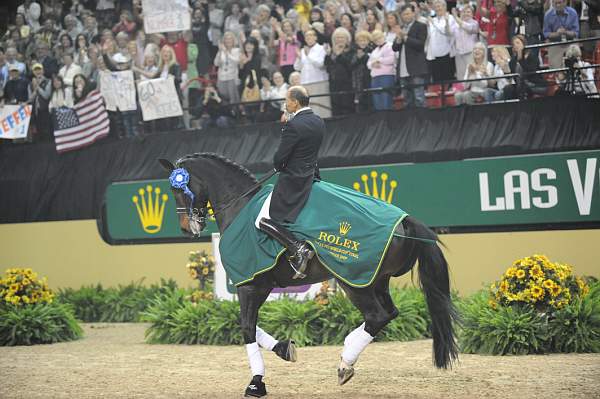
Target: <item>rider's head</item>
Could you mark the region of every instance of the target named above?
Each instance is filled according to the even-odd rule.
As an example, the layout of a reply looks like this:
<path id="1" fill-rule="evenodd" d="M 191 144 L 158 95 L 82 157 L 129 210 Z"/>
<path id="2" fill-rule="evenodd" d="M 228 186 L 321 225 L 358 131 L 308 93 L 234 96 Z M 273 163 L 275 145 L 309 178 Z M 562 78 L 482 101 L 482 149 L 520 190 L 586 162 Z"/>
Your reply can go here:
<path id="1" fill-rule="evenodd" d="M 306 89 L 302 86 L 293 86 L 288 89 L 286 100 L 286 107 L 288 112 L 292 113 L 297 111 L 304 107 L 309 106 L 309 95 Z"/>

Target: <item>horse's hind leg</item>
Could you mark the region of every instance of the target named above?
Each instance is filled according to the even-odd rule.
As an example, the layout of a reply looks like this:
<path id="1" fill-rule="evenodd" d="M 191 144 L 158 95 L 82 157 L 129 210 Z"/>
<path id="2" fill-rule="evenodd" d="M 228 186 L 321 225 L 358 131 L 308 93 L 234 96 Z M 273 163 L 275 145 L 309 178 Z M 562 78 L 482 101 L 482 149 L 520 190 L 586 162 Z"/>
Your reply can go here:
<path id="1" fill-rule="evenodd" d="M 380 280 L 376 282 L 374 287 L 376 296 L 378 300 L 383 307 L 388 313 L 390 317 L 390 321 L 398 316 L 399 312 L 392 299 L 390 293 L 389 288 L 389 284 L 390 276 L 382 276 Z"/>
<path id="2" fill-rule="evenodd" d="M 376 284 L 366 288 L 354 288 L 342 283 L 343 288 L 351 302 L 357 307 L 364 317 L 365 322 L 353 331 L 345 338 L 341 361 L 338 370 L 338 381 L 341 386 L 351 379 L 354 374 L 354 366 L 359 356 L 369 343 L 374 339 L 375 335 L 389 323 L 398 313 L 390 313 L 384 306 L 379 297 L 379 292 Z"/>

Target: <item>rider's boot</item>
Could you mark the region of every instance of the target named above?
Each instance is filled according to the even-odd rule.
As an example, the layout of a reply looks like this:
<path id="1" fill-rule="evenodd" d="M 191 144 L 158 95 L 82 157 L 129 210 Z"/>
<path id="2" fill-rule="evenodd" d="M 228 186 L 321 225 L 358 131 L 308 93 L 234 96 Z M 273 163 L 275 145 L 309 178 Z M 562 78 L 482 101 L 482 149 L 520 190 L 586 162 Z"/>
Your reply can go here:
<path id="1" fill-rule="evenodd" d="M 288 254 L 288 261 L 296 273 L 293 277 L 295 279 L 307 277 L 304 273 L 308 263 L 314 256 L 314 252 L 306 242 L 297 240 L 290 231 L 271 219 L 266 218 L 262 218 L 259 223 L 260 229 L 286 247 Z"/>

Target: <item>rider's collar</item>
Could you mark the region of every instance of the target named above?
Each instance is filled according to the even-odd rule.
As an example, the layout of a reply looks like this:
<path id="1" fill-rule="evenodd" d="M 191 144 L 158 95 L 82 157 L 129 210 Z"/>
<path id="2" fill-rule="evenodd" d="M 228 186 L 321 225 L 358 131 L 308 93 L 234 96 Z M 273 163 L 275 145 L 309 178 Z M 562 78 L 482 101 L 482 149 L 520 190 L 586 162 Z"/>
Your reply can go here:
<path id="1" fill-rule="evenodd" d="M 292 114 L 292 117 L 294 117 L 301 112 L 307 110 L 311 110 L 311 108 L 307 106 L 305 107 L 304 107 L 298 110 Z"/>

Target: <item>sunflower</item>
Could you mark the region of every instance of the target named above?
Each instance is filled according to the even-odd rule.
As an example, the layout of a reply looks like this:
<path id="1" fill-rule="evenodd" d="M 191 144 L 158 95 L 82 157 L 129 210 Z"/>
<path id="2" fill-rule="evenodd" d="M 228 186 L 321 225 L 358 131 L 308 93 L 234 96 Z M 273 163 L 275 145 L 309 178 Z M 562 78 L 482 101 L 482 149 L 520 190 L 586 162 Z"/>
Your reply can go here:
<path id="1" fill-rule="evenodd" d="M 20 285 L 16 283 L 9 285 L 9 290 L 15 292 L 19 290 L 20 286 Z"/>
<path id="2" fill-rule="evenodd" d="M 535 300 L 539 300 L 543 298 L 544 294 L 544 290 L 540 287 L 536 285 L 532 285 L 530 290 L 532 298 Z"/>
<path id="3" fill-rule="evenodd" d="M 540 278 L 544 278 L 544 273 L 539 265 L 535 265 L 530 269 L 529 273 L 532 278 L 536 279 Z"/>
<path id="4" fill-rule="evenodd" d="M 190 270 L 190 275 L 193 279 L 197 278 L 197 274 L 198 276 L 196 269 L 192 268 Z"/>
<path id="5" fill-rule="evenodd" d="M 524 270 L 520 269 L 518 269 L 516 273 L 516 277 L 519 279 L 523 279 L 524 278 L 526 274 Z"/>
<path id="6" fill-rule="evenodd" d="M 550 280 L 551 279 L 546 279 L 543 283 L 544 288 L 551 290 L 555 285 L 554 281 Z"/>
<path id="7" fill-rule="evenodd" d="M 508 281 L 504 280 L 500 283 L 499 287 L 499 291 L 503 292 L 507 292 L 509 287 Z"/>
<path id="8" fill-rule="evenodd" d="M 515 267 L 509 267 L 505 273 L 505 276 L 509 278 L 514 277 L 517 271 L 517 268 Z"/>
<path id="9" fill-rule="evenodd" d="M 554 286 L 550 288 L 550 293 L 552 297 L 556 297 L 560 294 L 562 290 L 560 286 L 555 284 Z"/>
<path id="10" fill-rule="evenodd" d="M 204 267 L 202 270 L 202 274 L 206 276 L 207 274 L 208 276 L 209 271 L 208 267 Z"/>

